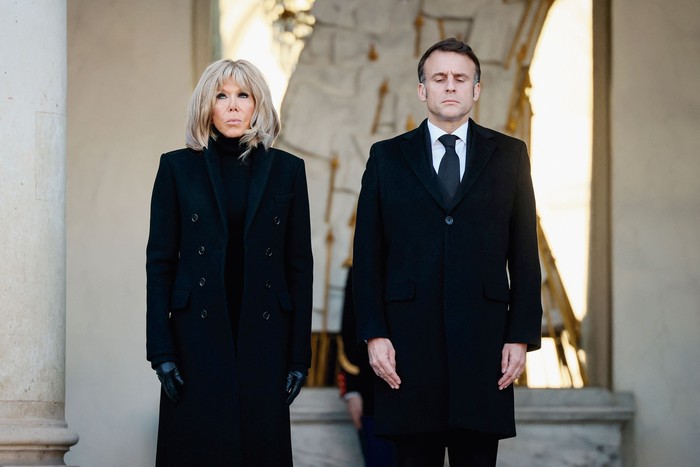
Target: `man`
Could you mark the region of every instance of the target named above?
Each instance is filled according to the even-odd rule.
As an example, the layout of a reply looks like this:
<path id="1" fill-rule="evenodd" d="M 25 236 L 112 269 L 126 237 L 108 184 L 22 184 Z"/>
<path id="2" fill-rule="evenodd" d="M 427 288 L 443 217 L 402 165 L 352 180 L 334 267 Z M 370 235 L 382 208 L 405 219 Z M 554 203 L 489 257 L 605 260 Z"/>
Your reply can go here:
<path id="1" fill-rule="evenodd" d="M 495 466 L 499 439 L 515 436 L 513 383 L 525 368 L 526 352 L 540 347 L 541 300 L 535 205 L 527 150 L 523 142 L 478 125 L 468 117 L 480 93 L 480 64 L 470 47 L 457 39 L 445 39 L 427 50 L 418 64 L 418 98 L 426 104 L 428 117 L 416 130 L 373 145 L 363 178 L 355 229 L 353 281 L 359 338 L 367 341 L 370 363 L 375 373 L 375 416 L 377 433 L 395 439 L 399 466 L 442 467 L 446 448 L 451 466 Z"/>

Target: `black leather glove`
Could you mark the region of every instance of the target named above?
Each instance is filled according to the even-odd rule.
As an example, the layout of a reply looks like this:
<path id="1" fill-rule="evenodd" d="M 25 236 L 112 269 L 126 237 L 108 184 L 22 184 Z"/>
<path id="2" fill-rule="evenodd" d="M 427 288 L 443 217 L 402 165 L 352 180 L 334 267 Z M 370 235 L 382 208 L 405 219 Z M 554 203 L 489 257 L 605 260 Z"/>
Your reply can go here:
<path id="1" fill-rule="evenodd" d="M 297 397 L 306 381 L 307 373 L 297 370 L 292 370 L 288 372 L 286 384 L 287 400 L 287 404 L 291 405 L 295 398 Z"/>
<path id="2" fill-rule="evenodd" d="M 175 403 L 178 403 L 180 398 L 180 387 L 184 385 L 184 381 L 181 376 L 177 367 L 174 362 L 164 362 L 155 366 L 155 370 L 160 381 L 164 391 L 170 400 Z"/>

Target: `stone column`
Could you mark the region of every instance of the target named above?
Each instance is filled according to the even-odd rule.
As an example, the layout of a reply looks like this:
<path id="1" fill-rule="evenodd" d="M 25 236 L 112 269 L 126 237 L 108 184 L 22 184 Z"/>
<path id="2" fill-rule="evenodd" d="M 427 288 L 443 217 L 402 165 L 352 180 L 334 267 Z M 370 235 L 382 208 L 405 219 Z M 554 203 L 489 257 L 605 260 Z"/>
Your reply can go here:
<path id="1" fill-rule="evenodd" d="M 63 455 L 77 441 L 77 435 L 69 430 L 64 419 L 65 376 L 65 111 L 67 66 L 66 57 L 66 0 L 27 2 L 0 0 L 0 139 L 2 146 L 0 153 L 0 251 L 0 413 L 0 466 L 64 466 Z"/>

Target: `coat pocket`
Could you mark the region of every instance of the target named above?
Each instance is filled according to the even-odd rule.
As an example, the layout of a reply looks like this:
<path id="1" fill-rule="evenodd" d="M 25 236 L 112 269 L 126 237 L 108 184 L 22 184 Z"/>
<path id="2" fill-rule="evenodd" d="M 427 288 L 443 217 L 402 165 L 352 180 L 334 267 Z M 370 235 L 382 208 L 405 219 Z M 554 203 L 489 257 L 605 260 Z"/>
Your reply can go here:
<path id="1" fill-rule="evenodd" d="M 173 289 L 171 296 L 171 309 L 175 310 L 180 309 L 186 308 L 189 303 L 190 294 L 190 290 L 186 289 Z"/>
<path id="2" fill-rule="evenodd" d="M 484 282 L 484 295 L 487 299 L 509 303 L 509 295 L 510 293 L 509 286 L 505 284 L 494 282 Z"/>
<path id="3" fill-rule="evenodd" d="M 387 283 L 384 296 L 385 302 L 400 301 L 412 300 L 415 295 L 415 283 L 410 281 L 403 282 Z"/>

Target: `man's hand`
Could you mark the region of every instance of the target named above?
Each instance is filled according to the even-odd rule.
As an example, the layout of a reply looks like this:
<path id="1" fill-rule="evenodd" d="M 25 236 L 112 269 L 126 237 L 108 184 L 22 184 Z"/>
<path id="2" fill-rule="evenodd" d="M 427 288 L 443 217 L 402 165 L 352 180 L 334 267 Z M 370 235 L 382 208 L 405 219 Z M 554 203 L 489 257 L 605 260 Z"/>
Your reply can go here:
<path id="1" fill-rule="evenodd" d="M 375 373 L 389 385 L 393 389 L 399 389 L 401 380 L 396 372 L 395 350 L 390 340 L 386 338 L 373 338 L 368 340 L 368 346 L 369 362 Z"/>
<path id="2" fill-rule="evenodd" d="M 501 372 L 502 371 L 503 376 L 498 380 L 499 390 L 502 390 L 506 388 L 519 378 L 525 368 L 527 345 L 522 343 L 505 343 L 502 352 Z"/>
<path id="3" fill-rule="evenodd" d="M 358 431 L 362 428 L 362 423 L 361 418 L 363 414 L 363 400 L 360 394 L 355 392 L 356 393 L 349 393 L 346 399 L 347 409 L 352 420 L 353 424 Z"/>
<path id="4" fill-rule="evenodd" d="M 174 362 L 165 362 L 158 364 L 155 368 L 155 370 L 162 386 L 162 388 L 170 400 L 174 403 L 178 403 L 180 398 L 180 387 L 184 385 L 184 381 L 181 376 Z"/>
<path id="5" fill-rule="evenodd" d="M 292 370 L 288 372 L 286 383 L 287 403 L 290 406 L 294 400 L 300 392 L 302 387 L 306 383 L 307 374 L 303 372 L 296 370 Z"/>

